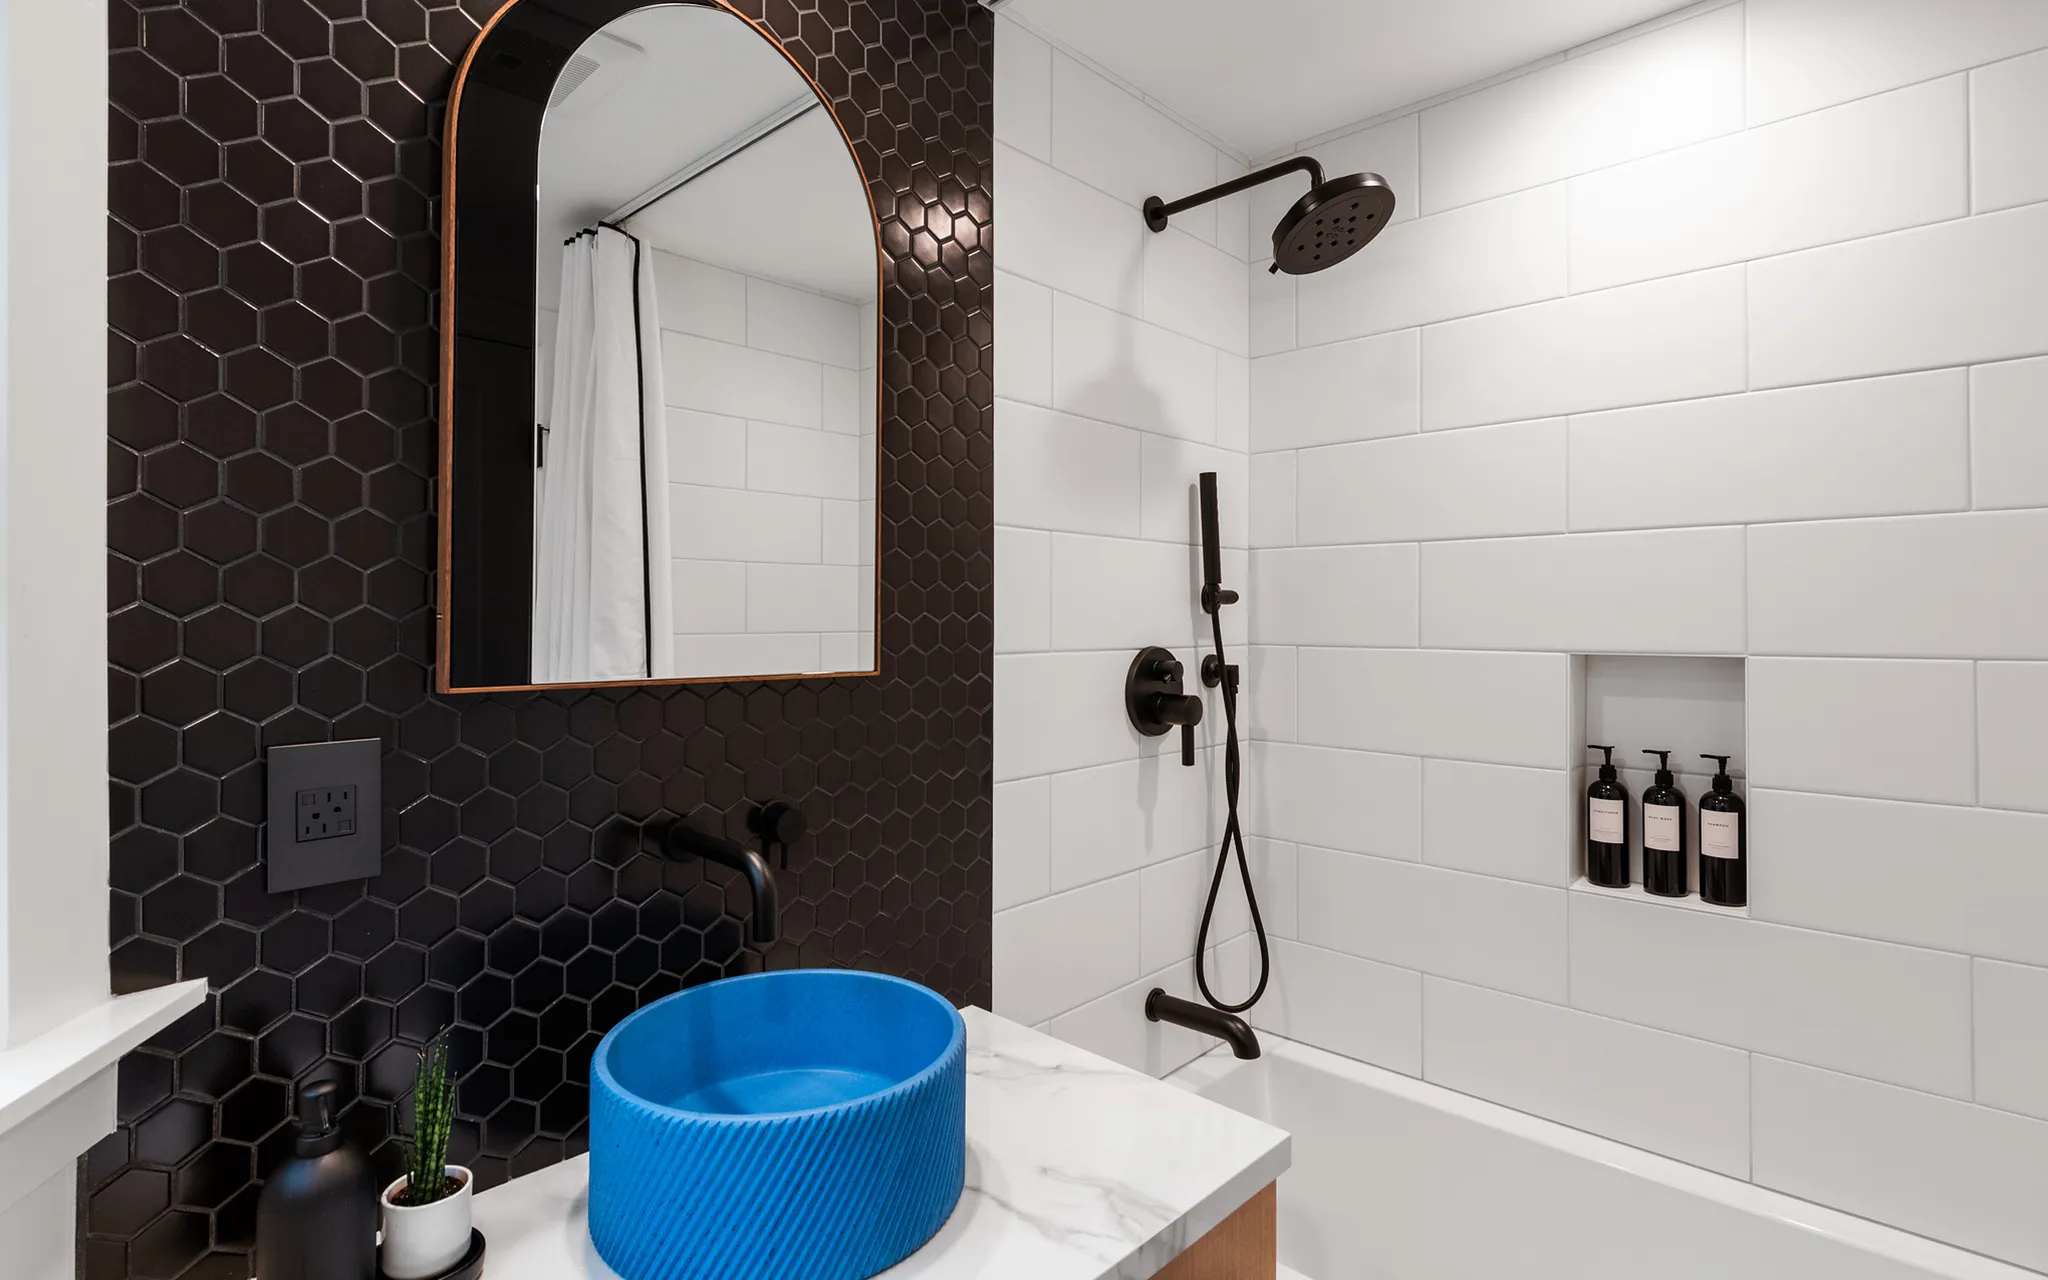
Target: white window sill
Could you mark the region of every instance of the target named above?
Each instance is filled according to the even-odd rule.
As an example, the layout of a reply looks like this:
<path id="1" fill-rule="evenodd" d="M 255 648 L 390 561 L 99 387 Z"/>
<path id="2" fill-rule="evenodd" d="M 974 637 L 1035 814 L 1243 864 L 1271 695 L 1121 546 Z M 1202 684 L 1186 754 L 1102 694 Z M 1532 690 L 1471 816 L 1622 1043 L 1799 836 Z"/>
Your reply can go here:
<path id="1" fill-rule="evenodd" d="M 124 996 L 112 997 L 42 1035 L 10 1049 L 0 1050 L 0 1135 L 4 1135 L 117 1063 L 120 1058 L 205 1001 L 207 986 L 204 980 L 193 980 Z"/>

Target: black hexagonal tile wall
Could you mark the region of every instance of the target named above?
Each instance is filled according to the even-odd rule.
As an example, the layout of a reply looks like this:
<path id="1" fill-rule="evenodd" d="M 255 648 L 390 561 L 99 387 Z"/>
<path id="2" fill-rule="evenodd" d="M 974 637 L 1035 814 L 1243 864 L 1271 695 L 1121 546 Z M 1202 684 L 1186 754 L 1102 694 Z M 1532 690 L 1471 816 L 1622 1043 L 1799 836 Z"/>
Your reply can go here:
<path id="1" fill-rule="evenodd" d="M 915 976 L 958 1000 L 988 1001 L 992 548 L 991 23 L 971 0 L 739 0 L 737 8 L 779 34 L 832 98 L 873 181 L 888 259 L 880 469 L 883 678 L 484 698 L 431 696 L 436 237 L 441 109 L 455 65 L 497 0 L 111 0 L 109 560 L 112 856 L 109 945 L 118 990 L 204 977 L 210 1001 L 122 1064 L 119 1129 L 81 1161 L 85 1273 L 93 1278 L 247 1276 L 257 1183 L 287 1146 L 293 1085 L 332 1076 L 349 1096 L 348 1131 L 388 1169 L 396 1159 L 416 1045 L 446 1024 L 464 1075 L 455 1150 L 489 1185 L 584 1149 L 589 1057 L 603 1032 L 649 998 L 763 963 L 741 949 L 743 893 L 651 855 L 649 833 L 683 813 L 741 834 L 748 803 L 786 795 L 813 817 L 772 965 L 855 965 Z M 363 735 L 386 742 L 385 869 L 375 881 L 272 896 L 263 889 L 261 749 L 270 745 Z"/>

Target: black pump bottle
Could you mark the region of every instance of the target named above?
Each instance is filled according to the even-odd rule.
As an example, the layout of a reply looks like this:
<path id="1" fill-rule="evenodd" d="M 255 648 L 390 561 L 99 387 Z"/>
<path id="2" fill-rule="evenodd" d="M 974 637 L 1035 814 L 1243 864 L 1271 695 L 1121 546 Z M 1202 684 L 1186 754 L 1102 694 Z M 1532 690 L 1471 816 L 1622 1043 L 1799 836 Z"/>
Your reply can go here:
<path id="1" fill-rule="evenodd" d="M 330 1080 L 305 1085 L 297 1099 L 299 1129 L 291 1154 L 264 1182 L 257 1206 L 256 1274 L 264 1280 L 376 1280 L 376 1234 L 378 1222 L 378 1192 L 366 1161 L 344 1142 L 337 1121 L 337 1086 Z"/>
<path id="2" fill-rule="evenodd" d="M 1679 898 L 1687 896 L 1686 798 L 1677 787 L 1668 760 L 1670 751 L 1650 749 L 1643 752 L 1660 758 L 1653 786 L 1644 792 L 1643 881 L 1645 891 L 1659 896 Z"/>
<path id="3" fill-rule="evenodd" d="M 1703 759 L 1716 760 L 1718 768 L 1712 780 L 1712 790 L 1699 801 L 1701 829 L 1700 888 L 1702 900 L 1718 906 L 1739 907 L 1746 905 L 1746 816 L 1744 800 L 1735 794 L 1727 769 L 1730 756 L 1702 755 Z"/>
<path id="4" fill-rule="evenodd" d="M 1597 780 L 1588 787 L 1587 814 L 1586 875 L 1591 884 L 1609 888 L 1626 888 L 1630 886 L 1628 791 L 1618 780 L 1618 772 L 1612 761 L 1613 747 L 1589 744 L 1589 749 L 1603 751 L 1604 757 Z"/>

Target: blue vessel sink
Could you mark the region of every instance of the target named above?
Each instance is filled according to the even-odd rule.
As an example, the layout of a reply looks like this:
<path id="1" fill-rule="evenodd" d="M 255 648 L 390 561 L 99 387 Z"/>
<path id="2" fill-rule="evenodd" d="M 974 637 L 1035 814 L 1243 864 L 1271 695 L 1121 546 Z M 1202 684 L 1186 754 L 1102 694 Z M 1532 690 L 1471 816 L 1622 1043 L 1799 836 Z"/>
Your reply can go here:
<path id="1" fill-rule="evenodd" d="M 591 1066 L 589 1230 L 597 1252 L 624 1280 L 862 1280 L 888 1268 L 923 1245 L 951 1214 L 963 1190 L 965 1170 L 965 1025 L 949 1001 L 918 984 L 879 974 L 833 970 L 794 970 L 732 978 L 667 996 L 624 1019 L 599 1044 Z"/>

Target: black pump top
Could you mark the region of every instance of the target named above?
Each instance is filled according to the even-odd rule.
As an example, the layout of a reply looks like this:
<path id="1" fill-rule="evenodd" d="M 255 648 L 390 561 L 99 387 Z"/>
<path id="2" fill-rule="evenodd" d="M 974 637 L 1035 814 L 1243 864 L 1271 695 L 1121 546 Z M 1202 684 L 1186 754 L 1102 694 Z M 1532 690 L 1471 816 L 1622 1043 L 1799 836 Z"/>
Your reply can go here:
<path id="1" fill-rule="evenodd" d="M 1588 744 L 1588 750 L 1601 750 L 1604 754 L 1604 761 L 1600 769 L 1599 780 L 1609 782 L 1616 781 L 1618 777 L 1617 770 L 1612 761 L 1612 754 L 1614 747 L 1595 744 Z"/>
<path id="2" fill-rule="evenodd" d="M 1732 780 L 1727 771 L 1730 756 L 1707 754 L 1703 753 L 1701 758 L 1717 761 L 1718 769 L 1712 780 L 1712 788 L 1713 792 L 1733 794 Z"/>
<path id="3" fill-rule="evenodd" d="M 1674 785 L 1675 779 L 1668 762 L 1670 750 L 1645 749 L 1643 753 L 1658 756 L 1660 764 L 1655 776 L 1655 785 L 1659 787 L 1670 787 Z"/>
<path id="4" fill-rule="evenodd" d="M 318 1081 L 302 1087 L 297 1100 L 297 1113 L 299 1128 L 294 1144 L 294 1154 L 300 1157 L 323 1156 L 341 1146 L 342 1135 L 336 1123 L 338 1088 L 334 1081 Z"/>

